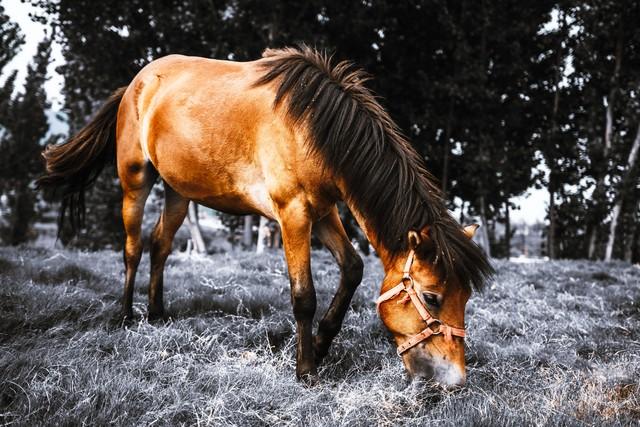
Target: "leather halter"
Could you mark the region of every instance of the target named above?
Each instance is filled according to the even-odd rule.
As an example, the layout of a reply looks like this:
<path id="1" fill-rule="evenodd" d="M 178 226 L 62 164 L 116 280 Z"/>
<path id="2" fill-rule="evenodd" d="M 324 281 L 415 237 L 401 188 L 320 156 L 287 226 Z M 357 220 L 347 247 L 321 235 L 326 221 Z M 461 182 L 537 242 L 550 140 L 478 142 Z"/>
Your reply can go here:
<path id="1" fill-rule="evenodd" d="M 434 335 L 442 334 L 448 340 L 452 340 L 452 336 L 465 337 L 465 329 L 451 326 L 432 316 L 414 289 L 414 281 L 411 276 L 410 271 L 415 255 L 414 250 L 411 250 L 404 267 L 402 280 L 399 284 L 380 295 L 376 302 L 378 311 L 381 303 L 388 301 L 404 291 L 408 294 L 396 303 L 403 304 L 411 300 L 416 309 L 426 324 L 426 328 L 419 333 L 415 335 L 397 348 L 397 354 L 401 355 L 406 351 L 423 341 Z M 436 329 L 431 328 L 433 324 L 439 325 Z"/>

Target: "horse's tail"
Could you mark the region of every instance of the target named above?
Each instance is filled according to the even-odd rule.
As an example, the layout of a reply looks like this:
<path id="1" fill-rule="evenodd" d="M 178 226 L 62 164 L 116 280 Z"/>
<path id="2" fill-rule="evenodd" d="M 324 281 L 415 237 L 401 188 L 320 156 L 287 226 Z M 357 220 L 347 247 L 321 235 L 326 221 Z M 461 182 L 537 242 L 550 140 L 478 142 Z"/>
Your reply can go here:
<path id="1" fill-rule="evenodd" d="M 88 124 L 66 142 L 46 147 L 42 154 L 46 163 L 46 174 L 37 180 L 37 187 L 42 188 L 50 188 L 62 195 L 61 206 L 58 221 L 58 234 L 62 229 L 68 211 L 71 228 L 74 232 L 84 225 L 85 215 L 85 203 L 84 196 L 85 190 L 93 184 L 106 164 L 115 161 L 115 133 L 118 108 L 127 87 L 123 87 L 116 90 L 108 99 Z"/>

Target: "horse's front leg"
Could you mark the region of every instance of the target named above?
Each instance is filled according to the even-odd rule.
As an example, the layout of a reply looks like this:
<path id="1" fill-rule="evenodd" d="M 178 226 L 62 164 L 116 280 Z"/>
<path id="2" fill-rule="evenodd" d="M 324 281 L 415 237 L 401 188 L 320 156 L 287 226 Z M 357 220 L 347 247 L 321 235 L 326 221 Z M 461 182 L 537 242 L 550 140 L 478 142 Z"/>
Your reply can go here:
<path id="1" fill-rule="evenodd" d="M 317 378 L 317 370 L 313 350 L 313 344 L 312 323 L 316 308 L 316 295 L 312 280 L 310 264 L 310 240 L 312 223 L 302 204 L 295 201 L 290 203 L 280 213 L 280 222 L 291 287 L 291 298 L 296 325 L 297 340 L 296 351 L 296 373 L 298 378 L 312 384 Z"/>
<path id="2" fill-rule="evenodd" d="M 314 341 L 314 350 L 316 363 L 319 364 L 326 355 L 333 340 L 342 327 L 342 323 L 356 289 L 362 280 L 363 270 L 363 261 L 350 243 L 340 219 L 337 208 L 334 208 L 332 212 L 313 226 L 315 234 L 330 251 L 340 266 L 341 276 L 339 285 L 335 295 L 326 313 L 320 322 L 317 335 Z"/>

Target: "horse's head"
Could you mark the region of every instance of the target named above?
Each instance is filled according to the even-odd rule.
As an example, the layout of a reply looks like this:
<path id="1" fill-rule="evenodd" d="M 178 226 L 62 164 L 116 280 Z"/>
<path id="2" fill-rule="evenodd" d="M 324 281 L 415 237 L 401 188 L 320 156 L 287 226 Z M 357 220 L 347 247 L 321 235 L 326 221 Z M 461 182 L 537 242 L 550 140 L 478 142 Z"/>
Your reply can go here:
<path id="1" fill-rule="evenodd" d="M 429 227 L 417 231 L 410 231 L 408 235 L 409 243 L 408 252 L 397 258 L 388 267 L 378 304 L 381 319 L 394 336 L 401 357 L 406 368 L 412 377 L 420 377 L 434 380 L 445 387 L 462 386 L 466 380 L 464 349 L 464 318 L 465 306 L 471 294 L 471 288 L 450 277 L 446 280 L 435 266 L 435 248 L 430 236 Z M 471 240 L 478 226 L 472 225 L 464 228 L 464 233 Z"/>

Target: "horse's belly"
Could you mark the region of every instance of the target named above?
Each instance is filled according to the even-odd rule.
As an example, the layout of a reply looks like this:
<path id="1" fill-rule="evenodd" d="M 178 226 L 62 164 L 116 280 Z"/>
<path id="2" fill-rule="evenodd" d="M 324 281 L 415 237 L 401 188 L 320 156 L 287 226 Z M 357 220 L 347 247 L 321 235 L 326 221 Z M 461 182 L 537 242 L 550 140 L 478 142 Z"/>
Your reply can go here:
<path id="1" fill-rule="evenodd" d="M 263 183 L 255 183 L 242 190 L 238 189 L 230 192 L 211 191 L 212 194 L 202 199 L 195 199 L 198 203 L 216 210 L 237 215 L 258 214 L 275 220 L 274 210 L 272 206 L 272 202 Z"/>
<path id="2" fill-rule="evenodd" d="M 241 215 L 254 213 L 273 218 L 274 214 L 271 200 L 265 184 L 258 176 L 246 176 L 253 175 L 248 164 L 244 172 L 229 170 L 223 165 L 216 163 L 202 164 L 192 159 L 187 158 L 182 161 L 174 158 L 172 162 L 174 166 L 162 167 L 162 162 L 157 167 L 162 178 L 176 191 L 183 196 L 210 208 L 229 213 Z M 175 167 L 177 163 L 183 163 L 183 166 Z"/>

